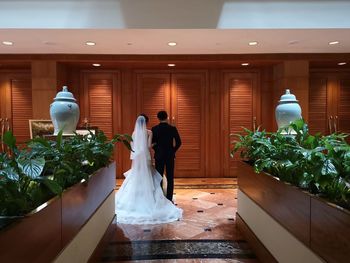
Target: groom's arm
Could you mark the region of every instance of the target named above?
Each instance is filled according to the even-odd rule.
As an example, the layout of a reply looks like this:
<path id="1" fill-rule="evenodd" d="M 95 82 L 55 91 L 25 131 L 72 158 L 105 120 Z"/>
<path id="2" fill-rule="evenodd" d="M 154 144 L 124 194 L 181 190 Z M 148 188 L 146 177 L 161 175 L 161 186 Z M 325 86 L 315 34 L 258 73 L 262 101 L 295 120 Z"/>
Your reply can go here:
<path id="1" fill-rule="evenodd" d="M 175 143 L 174 152 L 175 152 L 180 148 L 182 141 L 181 143 L 181 139 L 179 135 L 178 131 L 176 127 L 174 127 L 174 135 Z"/>

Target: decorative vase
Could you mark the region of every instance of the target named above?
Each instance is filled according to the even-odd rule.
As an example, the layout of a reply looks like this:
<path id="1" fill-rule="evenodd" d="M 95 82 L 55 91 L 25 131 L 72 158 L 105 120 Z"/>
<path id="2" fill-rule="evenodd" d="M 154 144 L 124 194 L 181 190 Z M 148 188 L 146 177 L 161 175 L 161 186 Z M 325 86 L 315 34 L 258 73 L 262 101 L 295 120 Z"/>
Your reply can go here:
<path id="1" fill-rule="evenodd" d="M 62 130 L 64 135 L 73 135 L 76 130 L 76 128 L 79 118 L 80 113 L 79 111 L 79 107 L 76 102 L 76 100 L 71 92 L 69 92 L 67 86 L 63 86 L 62 91 L 57 93 L 56 98 L 55 96 L 54 101 L 50 106 L 50 114 L 54 127 L 54 135 L 56 135 Z"/>
<path id="2" fill-rule="evenodd" d="M 300 105 L 299 105 L 295 95 L 291 94 L 289 89 L 286 89 L 286 93 L 285 94 L 281 96 L 280 100 L 275 112 L 276 120 L 279 129 L 287 126 L 292 122 L 298 119 L 302 118 Z"/>

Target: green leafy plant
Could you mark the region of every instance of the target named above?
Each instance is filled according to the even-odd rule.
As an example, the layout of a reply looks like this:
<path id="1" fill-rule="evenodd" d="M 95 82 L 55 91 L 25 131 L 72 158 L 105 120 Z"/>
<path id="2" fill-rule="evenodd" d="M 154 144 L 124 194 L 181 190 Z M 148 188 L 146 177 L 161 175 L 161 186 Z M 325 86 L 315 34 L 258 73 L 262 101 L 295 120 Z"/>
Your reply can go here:
<path id="1" fill-rule="evenodd" d="M 264 171 L 274 176 L 278 177 L 283 181 L 293 184 L 312 193 L 323 197 L 346 208 L 350 208 L 350 147 L 345 140 L 346 134 L 332 134 L 327 136 L 313 135 L 309 134 L 307 124 L 301 119 L 292 123 L 288 126 L 276 132 L 270 133 L 263 131 L 251 131 L 244 128 L 244 134 L 240 134 L 234 135 L 239 139 L 232 142 L 233 146 L 231 153 L 231 157 L 240 151 L 240 157 L 244 160 L 252 164 L 256 172 Z M 288 134 L 293 130 L 296 134 Z"/>
<path id="2" fill-rule="evenodd" d="M 2 139 L 9 149 L 9 153 L 0 153 L 0 216 L 6 216 L 23 215 L 27 213 L 56 195 L 60 195 L 65 189 L 79 182 L 84 179 L 88 180 L 91 175 L 99 169 L 108 165 L 111 161 L 115 143 L 122 142 L 127 148 L 131 150 L 130 146 L 131 136 L 118 134 L 114 136 L 112 140 L 108 140 L 102 131 L 98 131 L 96 134 L 78 135 L 66 138 L 62 137 L 62 131 L 58 135 L 56 141 L 52 141 L 41 138 L 35 138 L 28 142 L 27 147 L 20 149 L 16 146 L 16 140 L 11 132 L 5 133 Z"/>

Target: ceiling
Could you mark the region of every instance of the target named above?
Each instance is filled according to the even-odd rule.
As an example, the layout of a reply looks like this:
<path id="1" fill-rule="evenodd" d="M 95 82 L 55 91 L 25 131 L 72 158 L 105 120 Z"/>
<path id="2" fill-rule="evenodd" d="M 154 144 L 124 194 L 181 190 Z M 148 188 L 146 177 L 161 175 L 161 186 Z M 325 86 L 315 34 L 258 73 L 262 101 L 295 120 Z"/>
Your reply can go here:
<path id="1" fill-rule="evenodd" d="M 297 0 L 293 1 L 275 0 L 163 0 L 1 0 L 0 5 L 0 54 L 154 54 L 249 54 L 276 53 L 350 53 L 350 1 L 342 0 Z M 86 46 L 86 41 L 94 41 L 96 46 Z M 171 41 L 178 42 L 174 48 L 166 44 Z M 8 46 L 1 44 L 4 40 L 15 43 Z M 259 45 L 249 46 L 249 41 L 257 41 Z M 328 45 L 332 41 L 339 41 L 338 45 Z"/>
<path id="2" fill-rule="evenodd" d="M 350 29 L 231 29 L 115 29 L 0 29 L 0 41 L 11 41 L 15 44 L 8 46 L 0 44 L 0 54 L 23 54 L 27 53 L 34 54 L 248 54 L 271 53 L 350 53 Z M 86 41 L 94 41 L 96 46 L 86 46 Z M 178 43 L 175 47 L 171 47 L 166 44 L 171 41 Z M 251 41 L 257 41 L 258 45 L 253 46 L 247 45 Z M 335 45 L 328 45 L 332 41 L 340 41 Z"/>

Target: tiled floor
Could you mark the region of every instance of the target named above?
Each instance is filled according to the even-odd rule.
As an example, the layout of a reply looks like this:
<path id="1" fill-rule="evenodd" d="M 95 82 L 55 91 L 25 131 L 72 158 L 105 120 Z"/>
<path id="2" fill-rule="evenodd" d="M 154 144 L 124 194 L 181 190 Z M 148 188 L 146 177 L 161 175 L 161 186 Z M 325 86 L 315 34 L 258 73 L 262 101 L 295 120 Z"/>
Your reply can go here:
<path id="1" fill-rule="evenodd" d="M 177 181 L 175 189 L 175 203 L 183 209 L 183 216 L 182 220 L 167 224 L 147 225 L 137 225 L 117 224 L 117 228 L 103 254 L 100 262 L 119 262 L 128 259 L 132 259 L 136 262 L 235 262 L 258 262 L 254 255 L 236 227 L 235 222 L 235 216 L 237 204 L 237 191 L 234 186 L 227 189 L 222 189 L 222 181 L 212 185 L 216 189 L 185 189 L 190 185 L 184 180 L 181 182 Z M 204 182 L 199 179 L 195 182 L 191 180 L 192 185 L 199 185 Z M 233 179 L 230 179 L 229 184 L 232 184 Z M 144 259 L 154 259 L 152 260 L 142 260 Z"/>

